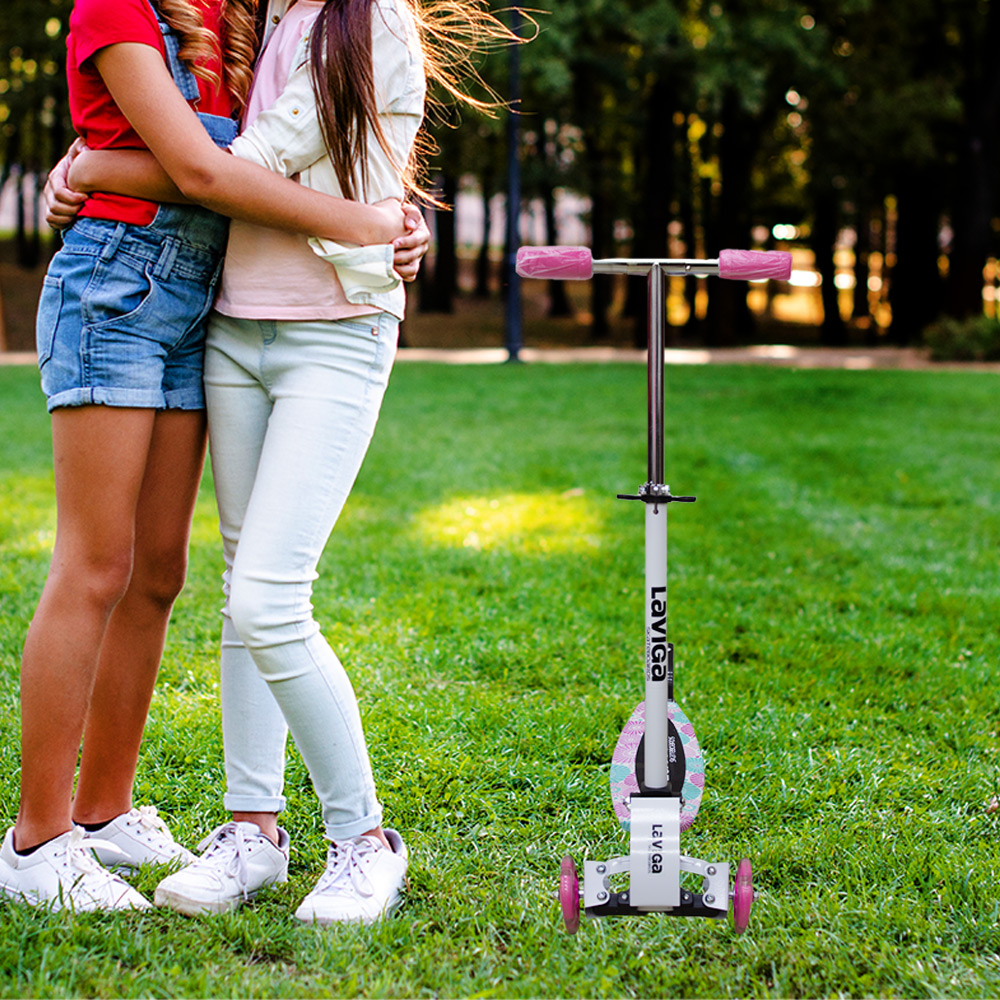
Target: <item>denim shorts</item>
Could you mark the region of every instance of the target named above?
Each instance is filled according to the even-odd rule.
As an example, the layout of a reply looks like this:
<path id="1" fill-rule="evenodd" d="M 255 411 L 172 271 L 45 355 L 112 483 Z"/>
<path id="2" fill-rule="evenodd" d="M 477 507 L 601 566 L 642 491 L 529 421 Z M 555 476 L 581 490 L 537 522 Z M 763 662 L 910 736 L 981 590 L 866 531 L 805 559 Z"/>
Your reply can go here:
<path id="1" fill-rule="evenodd" d="M 42 386 L 50 411 L 59 407 L 99 404 L 121 407 L 195 409 L 205 408 L 202 380 L 206 322 L 221 271 L 229 220 L 197 206 L 161 206 L 153 222 L 146 226 L 82 217 L 65 233 L 62 247 L 50 262 L 40 298 L 36 326 L 38 358 Z"/>

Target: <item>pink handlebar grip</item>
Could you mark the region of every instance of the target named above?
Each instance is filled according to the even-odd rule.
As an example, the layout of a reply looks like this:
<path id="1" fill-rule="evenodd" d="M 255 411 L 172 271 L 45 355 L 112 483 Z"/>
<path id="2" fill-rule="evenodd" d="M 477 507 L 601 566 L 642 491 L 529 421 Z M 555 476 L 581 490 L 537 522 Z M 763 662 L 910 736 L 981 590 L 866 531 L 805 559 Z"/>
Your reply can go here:
<path id="1" fill-rule="evenodd" d="M 562 246 L 542 247 L 519 247 L 516 257 L 516 271 L 519 276 L 531 278 L 545 278 L 569 280 L 589 280 L 593 273 L 593 261 L 590 249 L 586 247 L 570 247 Z"/>
<path id="2" fill-rule="evenodd" d="M 719 274 L 721 278 L 735 280 L 773 279 L 787 280 L 791 275 L 792 256 L 789 252 L 775 251 L 722 250 L 719 257 Z"/>

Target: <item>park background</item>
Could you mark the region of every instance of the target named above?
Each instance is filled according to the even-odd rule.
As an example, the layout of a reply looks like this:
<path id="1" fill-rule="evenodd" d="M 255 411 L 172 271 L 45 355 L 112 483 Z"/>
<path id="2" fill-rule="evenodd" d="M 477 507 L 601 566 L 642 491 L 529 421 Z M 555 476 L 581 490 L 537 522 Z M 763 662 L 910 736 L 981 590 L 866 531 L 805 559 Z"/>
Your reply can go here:
<path id="1" fill-rule="evenodd" d="M 472 365 L 425 362 L 397 366 L 370 454 L 321 568 L 314 604 L 358 688 L 381 794 L 413 853 L 405 908 L 383 926 L 316 933 L 290 916 L 321 867 L 324 847 L 308 775 L 291 749 L 285 822 L 294 840 L 290 882 L 234 915 L 192 922 L 165 910 L 130 916 L 47 914 L 0 905 L 0 994 L 7 996 L 996 997 L 1000 992 L 1000 811 L 998 807 L 1000 453 L 996 373 L 970 361 L 996 357 L 996 141 L 1000 80 L 997 0 L 669 3 L 578 0 L 537 12 L 538 37 L 518 50 L 521 113 L 437 128 L 436 177 L 458 211 L 431 215 L 435 241 L 405 328 L 412 349 L 490 348 L 502 360 L 508 321 L 506 188 L 511 147 L 521 168 L 517 239 L 589 243 L 598 255 L 714 254 L 726 246 L 792 250 L 794 284 L 672 283 L 672 360 L 749 356 L 783 362 L 822 347 L 844 362 L 839 370 L 713 365 L 672 366 L 667 375 L 667 464 L 674 489 L 700 498 L 671 518 L 671 637 L 678 649 L 677 690 L 706 755 L 706 798 L 684 848 L 706 859 L 752 858 L 758 899 L 745 936 L 710 921 L 587 921 L 575 938 L 563 933 L 554 892 L 561 854 L 603 859 L 625 848 L 608 799 L 608 762 L 616 737 L 641 695 L 641 518 L 614 493 L 634 490 L 645 469 L 645 371 L 641 363 L 643 282 L 523 283 L 525 348 L 574 347 L 595 362 Z M 209 473 L 195 515 L 188 583 L 177 604 L 140 764 L 136 802 L 155 803 L 187 846 L 222 819 L 217 657 L 220 555 Z M 3 174 L 0 292 L 7 357 L 25 358 L 40 277 L 53 243 L 36 223 L 34 191 L 69 139 L 61 68 L 68 0 L 6 0 L 0 12 L 0 158 Z M 47 571 L 55 528 L 49 424 L 31 364 L 0 365 L 0 819 L 11 823 L 17 804 L 18 665 L 22 640 Z M 482 71 L 501 96 L 511 93 L 511 52 L 495 52 Z M 903 351 L 921 370 L 884 371 L 878 363 Z M 137 887 L 150 896 L 158 874 L 140 872 Z"/>
<path id="2" fill-rule="evenodd" d="M 587 243 L 597 256 L 716 256 L 722 248 L 790 249 L 796 259 L 792 282 L 750 288 L 738 283 L 674 282 L 670 298 L 674 343 L 713 346 L 774 342 L 911 346 L 931 341 L 937 354 L 961 358 L 1000 357 L 996 323 L 998 222 L 995 201 L 1000 112 L 1000 10 L 991 0 L 833 0 L 806 4 L 787 0 L 574 0 L 533 5 L 536 27 L 521 18 L 513 27 L 531 43 L 494 52 L 480 66 L 485 81 L 521 114 L 440 116 L 431 129 L 441 151 L 432 161 L 432 180 L 455 213 L 430 212 L 435 239 L 404 336 L 412 346 L 475 346 L 502 343 L 511 254 L 517 243 Z M 11 231 L 0 258 L 3 348 L 31 348 L 31 300 L 53 242 L 39 222 L 34 192 L 70 140 L 63 67 L 69 0 L 5 0 L 0 21 L 0 211 Z M 637 282 L 602 280 L 574 289 L 557 282 L 525 289 L 529 342 L 643 346 L 644 291 Z M 511 184 L 519 207 L 515 225 L 506 224 Z"/>

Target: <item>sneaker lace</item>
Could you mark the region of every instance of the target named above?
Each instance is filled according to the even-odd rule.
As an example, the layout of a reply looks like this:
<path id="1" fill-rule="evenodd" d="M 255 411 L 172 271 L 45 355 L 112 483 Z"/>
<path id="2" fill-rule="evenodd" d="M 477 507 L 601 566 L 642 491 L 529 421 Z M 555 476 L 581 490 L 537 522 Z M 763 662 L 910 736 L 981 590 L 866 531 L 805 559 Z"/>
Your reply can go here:
<path id="1" fill-rule="evenodd" d="M 137 826 L 145 833 L 155 839 L 159 836 L 161 840 L 174 843 L 174 839 L 164 821 L 158 816 L 156 807 L 152 805 L 144 805 L 133 810 L 127 822 L 131 826 Z"/>
<path id="2" fill-rule="evenodd" d="M 195 865 L 210 867 L 234 879 L 244 899 L 248 898 L 249 871 L 247 862 L 248 852 L 243 829 L 238 823 L 228 823 L 221 826 L 204 838 L 198 846 L 198 850 L 205 852 Z"/>
<path id="3" fill-rule="evenodd" d="M 314 891 L 339 893 L 350 891 L 349 886 L 359 895 L 370 898 L 374 893 L 374 887 L 360 864 L 361 858 L 377 850 L 376 846 L 366 836 L 353 839 L 331 843 L 328 854 L 327 868 L 321 877 Z"/>
<path id="4" fill-rule="evenodd" d="M 82 827 L 74 827 L 70 834 L 66 847 L 66 865 L 72 871 L 79 873 L 80 877 L 97 875 L 110 880 L 116 880 L 114 874 L 102 866 L 92 852 L 96 847 L 124 857 L 124 852 L 115 845 L 108 841 L 88 836 Z"/>

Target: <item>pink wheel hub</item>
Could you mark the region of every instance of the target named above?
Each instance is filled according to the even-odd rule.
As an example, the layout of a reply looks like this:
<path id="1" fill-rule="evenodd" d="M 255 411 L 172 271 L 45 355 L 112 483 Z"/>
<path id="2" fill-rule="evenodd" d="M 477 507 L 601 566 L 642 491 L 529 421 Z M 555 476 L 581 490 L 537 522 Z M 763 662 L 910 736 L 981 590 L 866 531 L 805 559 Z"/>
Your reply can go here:
<path id="1" fill-rule="evenodd" d="M 745 931 L 748 925 L 754 897 L 752 882 L 752 869 L 750 859 L 744 858 L 739 863 L 736 874 L 732 908 L 734 932 L 741 934 Z"/>
<path id="2" fill-rule="evenodd" d="M 579 883 L 575 863 L 572 857 L 567 855 L 561 860 L 559 896 L 563 919 L 568 933 L 575 934 L 579 927 L 580 917 Z"/>

